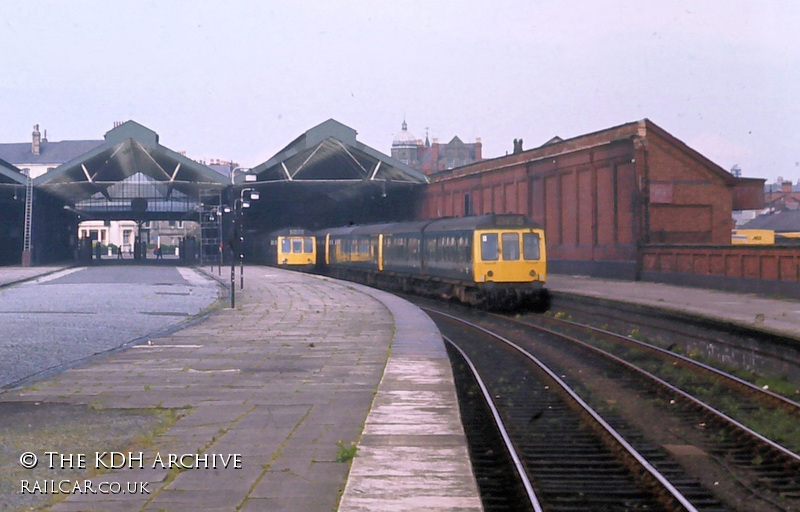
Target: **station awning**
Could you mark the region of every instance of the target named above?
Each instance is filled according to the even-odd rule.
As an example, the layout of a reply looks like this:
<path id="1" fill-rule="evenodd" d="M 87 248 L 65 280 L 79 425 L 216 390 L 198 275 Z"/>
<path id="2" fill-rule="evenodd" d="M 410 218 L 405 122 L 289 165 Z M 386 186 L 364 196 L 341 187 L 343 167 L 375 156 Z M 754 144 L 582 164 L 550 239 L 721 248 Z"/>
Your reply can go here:
<path id="1" fill-rule="evenodd" d="M 159 144 L 157 133 L 135 122 L 129 120 L 106 133 L 105 143 L 82 155 L 35 179 L 34 183 L 36 187 L 60 198 L 69 206 L 89 218 L 116 219 L 124 218 L 151 219 L 165 219 L 180 218 L 198 209 L 204 193 L 212 190 L 217 195 L 230 184 L 226 177 L 209 168 Z"/>
<path id="2" fill-rule="evenodd" d="M 356 140 L 356 131 L 332 119 L 330 119 L 305 132 L 266 162 L 252 169 L 250 173 L 258 175 L 258 182 L 288 182 L 312 184 L 330 184 L 334 190 L 347 185 L 355 185 L 367 183 L 376 183 L 413 185 L 427 183 L 427 177 L 422 173 Z M 237 179 L 237 185 L 244 180 L 240 175 Z"/>

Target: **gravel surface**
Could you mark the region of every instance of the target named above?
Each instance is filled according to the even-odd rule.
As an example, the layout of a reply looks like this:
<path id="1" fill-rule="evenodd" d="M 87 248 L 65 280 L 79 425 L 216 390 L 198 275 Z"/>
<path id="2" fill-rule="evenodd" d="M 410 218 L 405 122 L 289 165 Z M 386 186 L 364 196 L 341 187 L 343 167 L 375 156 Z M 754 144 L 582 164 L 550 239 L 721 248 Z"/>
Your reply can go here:
<path id="1" fill-rule="evenodd" d="M 137 339 L 184 322 L 201 313 L 219 298 L 219 285 L 190 268 L 180 267 L 126 266 L 106 266 L 69 269 L 31 281 L 0 289 L 0 389 L 9 387 L 23 379 L 42 377 L 83 359 L 118 347 Z"/>

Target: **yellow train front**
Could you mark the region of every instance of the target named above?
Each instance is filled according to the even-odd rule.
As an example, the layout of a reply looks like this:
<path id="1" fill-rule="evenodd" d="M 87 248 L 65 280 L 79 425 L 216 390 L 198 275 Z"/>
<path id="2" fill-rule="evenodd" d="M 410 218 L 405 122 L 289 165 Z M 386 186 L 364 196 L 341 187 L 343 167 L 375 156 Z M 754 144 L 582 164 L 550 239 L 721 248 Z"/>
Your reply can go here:
<path id="1" fill-rule="evenodd" d="M 491 214 L 481 216 L 334 228 L 320 233 L 324 263 L 330 273 L 336 276 L 382 287 L 415 293 L 457 299 L 466 303 L 500 309 L 508 309 L 531 303 L 538 308 L 547 307 L 545 238 L 543 228 L 521 215 L 505 214 Z"/>
<path id="2" fill-rule="evenodd" d="M 316 240 L 313 232 L 302 228 L 286 228 L 268 234 L 267 261 L 269 265 L 305 271 L 313 269 L 317 261 L 317 255 Z"/>

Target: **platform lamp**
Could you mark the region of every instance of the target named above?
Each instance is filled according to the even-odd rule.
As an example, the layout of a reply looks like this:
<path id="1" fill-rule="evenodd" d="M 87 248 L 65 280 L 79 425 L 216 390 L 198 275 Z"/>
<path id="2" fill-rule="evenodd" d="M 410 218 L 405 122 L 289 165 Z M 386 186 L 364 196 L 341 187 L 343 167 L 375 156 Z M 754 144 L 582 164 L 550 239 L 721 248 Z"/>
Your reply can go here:
<path id="1" fill-rule="evenodd" d="M 238 235 L 239 241 L 240 283 L 240 289 L 243 289 L 244 284 L 243 265 L 243 255 L 244 233 L 241 229 L 243 222 L 242 210 L 250 207 L 250 201 L 254 201 L 260 198 L 259 192 L 255 188 L 248 187 L 241 190 L 238 198 L 235 199 L 233 206 L 232 235 L 232 239 L 237 236 L 237 231 L 242 231 Z M 234 244 L 231 244 L 231 275 L 230 279 L 231 293 L 231 308 L 235 308 L 235 261 Z M 249 174 L 245 175 L 245 182 L 256 182 L 257 176 L 253 174 Z M 248 200 L 245 200 L 245 194 L 248 194 Z"/>

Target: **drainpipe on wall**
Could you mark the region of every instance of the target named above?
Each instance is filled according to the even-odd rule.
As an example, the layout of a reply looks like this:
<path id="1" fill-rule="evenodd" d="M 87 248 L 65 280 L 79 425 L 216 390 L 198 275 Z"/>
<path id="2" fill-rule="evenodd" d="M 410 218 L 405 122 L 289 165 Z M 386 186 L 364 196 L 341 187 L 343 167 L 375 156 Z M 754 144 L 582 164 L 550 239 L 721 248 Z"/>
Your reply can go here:
<path id="1" fill-rule="evenodd" d="M 633 142 L 634 152 L 635 174 L 637 178 L 637 183 L 638 193 L 636 197 L 639 217 L 635 223 L 638 232 L 634 234 L 636 247 L 636 261 L 635 278 L 638 282 L 642 278 L 643 264 L 643 250 L 650 242 L 649 238 L 650 230 L 649 193 L 649 170 L 647 150 L 647 142 L 644 135 L 636 136 Z"/>

